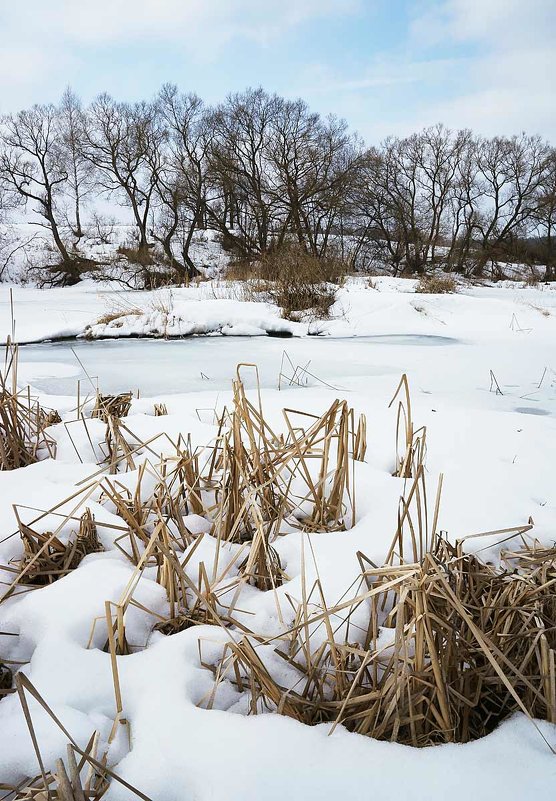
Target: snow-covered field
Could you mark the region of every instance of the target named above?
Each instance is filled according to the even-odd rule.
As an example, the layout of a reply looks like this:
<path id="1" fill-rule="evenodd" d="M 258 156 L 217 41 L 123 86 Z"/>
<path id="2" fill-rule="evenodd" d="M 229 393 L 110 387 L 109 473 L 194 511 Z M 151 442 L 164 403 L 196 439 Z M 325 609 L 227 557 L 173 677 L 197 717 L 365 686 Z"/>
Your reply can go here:
<path id="1" fill-rule="evenodd" d="M 123 290 L 119 284 L 87 280 L 73 287 L 46 289 L 6 284 L 0 285 L 0 336 L 3 340 L 12 331 L 11 304 L 13 299 L 16 341 L 24 343 L 89 334 L 99 338 L 134 336 L 185 336 L 193 334 L 260 335 L 276 333 L 296 336 L 321 335 L 344 337 L 392 334 L 431 334 L 458 338 L 519 341 L 512 333 L 532 334 L 532 339 L 550 339 L 556 317 L 556 286 L 549 283 L 531 287 L 519 282 L 508 281 L 490 285 L 462 285 L 458 294 L 432 295 L 415 293 L 416 280 L 384 277 L 370 279 L 352 278 L 339 290 L 331 320 L 310 320 L 298 323 L 282 319 L 278 308 L 268 304 L 244 300 L 243 284 L 216 279 L 188 287 L 145 291 Z M 113 314 L 116 318 L 109 323 L 97 322 Z"/>
<path id="2" fill-rule="evenodd" d="M 273 542 L 290 581 L 271 593 L 244 586 L 239 604 L 251 626 L 271 637 L 287 627 L 279 618 L 291 609 L 285 596 L 301 597 L 302 546 L 315 557 L 304 564 L 309 584 L 318 572 L 329 604 L 340 599 L 359 573 L 358 550 L 380 565 L 394 535 L 403 480 L 393 476 L 396 416 L 388 404 L 402 373 L 409 375 L 415 424 L 428 426 L 427 487 L 433 498 L 441 471 L 444 475 L 439 525 L 452 539 L 534 522 L 533 535 L 548 546 L 556 540 L 556 285 L 533 288 L 514 283 L 465 288 L 453 295 L 419 295 L 412 280 L 377 278 L 371 289 L 363 279 L 351 279 L 340 292 L 331 321 L 289 323 L 276 308 L 242 301 L 239 287 L 218 281 L 157 293 L 134 293 L 90 282 L 67 289 L 12 288 L 17 341 L 22 343 L 79 335 L 112 308 L 139 308 L 121 330 L 96 330 L 97 335 L 206 332 L 229 335 L 171 341 L 105 341 L 33 345 L 21 348 L 20 381 L 32 383 L 44 405 L 58 409 L 64 421 L 73 421 L 77 380 L 83 393 L 92 391 L 85 372 L 107 392 L 142 389 L 124 423 L 141 441 L 161 433 L 191 435 L 193 445 L 207 445 L 216 434 L 213 412 L 231 403 L 230 383 L 238 362 L 255 362 L 260 366 L 263 406 L 270 421 L 281 431 L 282 407 L 322 413 L 339 397 L 367 416 L 368 449 L 365 463 L 356 463 L 356 523 L 348 532 L 304 534 L 295 531 Z M 247 717 L 240 694 L 230 690 L 209 711 L 196 705 L 213 687 L 213 674 L 199 664 L 199 639 L 209 650 L 224 639 L 219 628 L 200 625 L 169 637 L 152 630 L 152 617 L 138 608 L 129 608 L 125 625 L 135 653 L 117 658 L 126 726 L 110 747 L 109 763 L 120 776 L 157 801 L 242 801 L 358 798 L 400 801 L 404 799 L 552 799 L 556 790 L 556 758 L 528 718 L 518 713 L 485 738 L 470 744 L 418 749 L 370 739 L 327 725 L 309 727 L 273 713 Z M 117 517 L 93 495 L 75 510 L 76 500 L 58 510 L 80 515 L 86 504 L 94 512 L 105 552 L 87 556 L 77 569 L 50 586 L 7 598 L 0 606 L 0 659 L 16 660 L 74 738 L 83 745 L 96 729 L 106 744 L 116 714 L 110 655 L 101 650 L 107 627 L 98 626 L 90 643 L 92 620 L 105 614 L 105 601 L 118 602 L 134 570 L 114 544 Z M 87 437 L 80 425 L 60 423 L 49 430 L 58 445 L 56 458 L 0 475 L 0 564 L 22 556 L 13 504 L 25 522 L 76 492 L 76 484 L 95 473 L 105 424 L 91 419 Z M 0 782 L 14 783 L 39 771 L 17 695 L 0 700 Z M 34 702 L 30 709 L 46 765 L 65 753 L 66 739 Z M 169 606 L 164 592 L 148 567 L 134 596 L 143 606 L 163 615 Z M 0 287 L 0 334 L 3 340 L 12 330 L 10 291 Z M 497 559 L 497 535 L 469 541 L 485 559 Z M 206 536 L 191 573 L 214 558 L 214 546 Z M 556 725 L 538 723 L 548 742 L 556 749 Z M 299 386 L 287 386 L 293 367 L 307 367 Z M 133 797 L 113 782 L 108 798 Z M 293 338 L 247 337 L 268 332 L 289 332 Z M 153 403 L 165 402 L 167 416 L 154 417 Z M 134 471 L 118 477 L 133 487 Z M 52 518 L 41 521 L 45 531 L 57 525 Z"/>

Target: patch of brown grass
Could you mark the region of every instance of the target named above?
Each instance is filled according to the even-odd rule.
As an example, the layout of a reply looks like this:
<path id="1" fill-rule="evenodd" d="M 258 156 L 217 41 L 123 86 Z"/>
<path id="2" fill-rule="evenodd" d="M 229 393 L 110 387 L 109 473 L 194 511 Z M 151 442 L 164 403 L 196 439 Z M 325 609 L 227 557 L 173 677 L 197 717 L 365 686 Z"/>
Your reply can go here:
<path id="1" fill-rule="evenodd" d="M 140 265 L 144 267 L 151 266 L 155 263 L 151 251 L 148 249 L 140 248 L 130 245 L 120 245 L 117 251 L 119 255 L 123 256 L 131 263 Z"/>
<path id="2" fill-rule="evenodd" d="M 419 281 L 416 288 L 416 292 L 424 294 L 451 294 L 457 292 L 457 284 L 454 278 L 448 275 L 425 275 L 420 277 Z"/>
<path id="3" fill-rule="evenodd" d="M 23 389 L 18 388 L 17 376 L 18 368 L 18 346 L 11 343 L 9 337 L 5 348 L 4 365 L 0 372 L 0 470 L 12 470 L 35 463 L 43 456 L 55 456 L 56 443 L 46 432 L 49 426 L 59 423 L 62 419 L 56 410 L 43 408 L 35 398 L 31 396 L 30 387 Z"/>
<path id="4" fill-rule="evenodd" d="M 332 307 L 336 300 L 338 288 L 344 281 L 347 273 L 347 266 L 343 260 L 334 256 L 317 257 L 308 253 L 297 245 L 286 245 L 279 249 L 264 255 L 255 264 L 247 265 L 241 262 L 235 265 L 231 275 L 241 281 L 240 275 L 248 282 L 248 294 L 255 300 L 263 299 L 280 307 L 283 315 L 286 319 L 297 319 L 303 312 L 312 312 L 312 316 L 323 319 L 330 317 Z"/>
<path id="5" fill-rule="evenodd" d="M 127 309 L 122 308 L 118 309 L 114 309 L 106 312 L 97 319 L 95 323 L 97 325 L 105 325 L 130 315 L 140 316 L 143 312 L 142 310 L 137 307 L 134 307 Z"/>

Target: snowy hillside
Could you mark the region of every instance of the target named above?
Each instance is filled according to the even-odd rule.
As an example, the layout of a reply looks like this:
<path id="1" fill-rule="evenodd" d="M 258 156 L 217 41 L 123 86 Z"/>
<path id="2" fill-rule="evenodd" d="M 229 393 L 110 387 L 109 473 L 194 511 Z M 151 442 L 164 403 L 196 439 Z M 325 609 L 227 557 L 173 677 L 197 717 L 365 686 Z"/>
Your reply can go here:
<path id="1" fill-rule="evenodd" d="M 47 230 L 28 220 L 0 224 L 0 282 L 20 284 L 42 284 L 48 274 L 47 267 L 57 261 L 51 235 Z M 93 261 L 97 266 L 90 275 L 94 278 L 116 276 L 124 281 L 132 279 L 134 269 L 120 249 L 134 247 L 134 228 L 130 223 L 121 222 L 122 216 L 121 211 L 117 217 L 93 215 L 84 227 L 84 235 L 78 240 L 73 239 L 77 250 L 83 258 Z M 222 272 L 229 260 L 218 241 L 215 231 L 208 230 L 195 232 L 191 248 L 191 254 L 206 276 L 211 277 Z M 66 235 L 70 241 L 72 236 L 69 230 Z"/>

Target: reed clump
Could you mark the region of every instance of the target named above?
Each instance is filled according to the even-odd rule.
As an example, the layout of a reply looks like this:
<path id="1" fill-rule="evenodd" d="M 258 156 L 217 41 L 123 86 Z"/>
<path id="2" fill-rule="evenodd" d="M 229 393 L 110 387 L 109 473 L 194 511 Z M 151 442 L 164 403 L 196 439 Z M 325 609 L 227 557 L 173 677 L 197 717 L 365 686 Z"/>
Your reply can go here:
<path id="1" fill-rule="evenodd" d="M 271 427 L 263 411 L 260 392 L 248 399 L 240 373 L 255 366 L 240 364 L 233 387 L 233 405 L 218 416 L 218 433 L 213 443 L 203 448 L 192 448 L 189 438 L 172 443 L 166 436 L 166 454 L 157 461 L 149 459 L 139 464 L 135 488 L 130 488 L 114 477 L 100 478 L 100 501 L 121 518 L 124 530 L 114 543 L 136 567 L 137 581 L 146 566 L 157 567 L 157 581 L 165 587 L 171 608 L 168 618 L 155 620 L 155 629 L 171 634 L 193 625 L 208 623 L 229 626 L 234 619 L 234 607 L 243 583 L 248 583 L 265 592 L 277 589 L 287 578 L 273 542 L 295 528 L 305 531 L 344 531 L 354 522 L 353 458 L 364 459 L 366 448 L 366 425 L 364 417 L 357 419 L 345 402 L 337 401 L 322 415 L 283 410 L 286 431 L 278 433 Z M 107 460 L 110 474 L 129 460 L 131 431 L 114 415 L 107 416 L 107 429 L 111 437 L 113 458 Z M 114 605 L 116 613 L 111 623 L 117 654 L 130 653 L 125 631 L 125 611 L 133 602 L 133 591 Z M 216 539 L 216 553 L 213 564 L 200 563 L 197 577 L 192 577 L 187 565 L 205 535 Z M 202 524 L 203 533 L 187 528 L 192 517 Z M 146 453 L 156 454 L 154 443 L 144 444 Z M 238 547 L 231 551 L 223 546 L 228 543 Z"/>
<path id="2" fill-rule="evenodd" d="M 250 584 L 271 593 L 287 579 L 274 541 L 295 529 L 303 531 L 346 531 L 356 518 L 352 460 L 365 458 L 366 430 L 364 417 L 358 419 L 344 401 L 337 400 L 322 414 L 283 410 L 283 431 L 274 430 L 265 415 L 258 390 L 254 400 L 247 395 L 240 374 L 247 366 L 238 368 L 231 407 L 217 416 L 218 432 L 214 442 L 203 448 L 194 448 L 189 437 L 172 440 L 164 433 L 142 442 L 123 420 L 131 404 L 131 393 L 109 396 L 98 393 L 92 415 L 106 423 L 106 433 L 96 473 L 78 483 L 74 494 L 30 520 L 15 507 L 23 553 L 18 562 L 6 568 L 16 575 L 2 595 L 2 600 L 17 591 L 30 591 L 50 584 L 77 568 L 86 555 L 103 550 L 94 519 L 85 504 L 90 496 L 116 514 L 121 522 L 102 525 L 115 531 L 114 543 L 135 568 L 120 598 L 106 602 L 101 624 L 107 633 L 103 649 L 110 654 L 116 703 L 115 729 L 125 721 L 117 658 L 146 646 L 132 641 L 126 626 L 127 611 L 134 606 L 153 616 L 153 628 L 169 636 L 192 626 L 208 624 L 227 629 L 245 630 L 237 608 L 243 585 Z M 73 755 L 19 786 L 9 789 L 15 799 L 55 799 L 81 801 L 85 798 L 101 799 L 115 776 L 95 750 L 78 751 L 72 741 Z M 135 600 L 135 591 L 146 569 L 166 591 L 169 613 L 160 616 Z M 134 486 L 117 475 L 125 470 L 138 470 Z M 198 557 L 210 536 L 210 561 Z M 78 402 L 76 425 L 88 426 Z M 23 703 L 23 674 L 14 676 Z M 26 683 L 24 689 L 42 703 L 31 684 Z M 97 459 L 99 446 L 86 437 Z M 88 780 L 81 777 L 88 763 Z M 139 797 L 146 798 L 136 788 L 130 788 Z M 79 445 L 72 441 L 80 461 Z M 163 406 L 156 413 L 167 413 Z"/>
<path id="3" fill-rule="evenodd" d="M 261 661 L 256 649 L 265 639 L 245 636 L 238 642 L 229 642 L 216 669 L 217 681 L 231 680 L 240 691 L 249 691 L 251 713 L 273 710 L 310 725 L 321 723 L 341 724 L 351 731 L 375 738 L 420 747 L 450 742 L 464 743 L 483 737 L 514 712 L 522 711 L 530 718 L 556 722 L 556 549 L 544 550 L 541 558 L 531 546 L 512 556 L 507 565 L 494 567 L 441 539 L 434 553 L 427 553 L 421 562 L 370 567 L 362 571 L 363 584 L 357 596 L 335 607 L 327 607 L 322 601 L 317 611 L 310 612 L 309 602 L 298 607 L 293 626 L 276 652 L 297 673 L 297 682 L 285 687 Z M 365 630 L 350 619 L 362 604 L 369 606 Z M 318 646 L 311 639 L 319 625 L 327 633 Z"/>
<path id="4" fill-rule="evenodd" d="M 463 743 L 483 737 L 514 712 L 521 711 L 534 722 L 535 718 L 556 722 L 556 547 L 547 548 L 525 538 L 532 524 L 487 534 L 499 534 L 501 543 L 521 536 L 521 548 L 502 551 L 500 564 L 482 561 L 478 554 L 466 552 L 463 541 L 452 544 L 438 533 L 438 513 L 442 483 L 440 478 L 432 522 L 428 515 L 424 467 L 426 431 L 413 426 L 407 378 L 403 376 L 392 403 L 403 389 L 398 406 L 396 475 L 406 479 L 400 504 L 397 527 L 384 565 L 378 566 L 360 552 L 361 575 L 354 596 L 328 606 L 319 578 L 309 591 L 302 582 L 302 600 L 295 605 L 292 626 L 270 640 L 250 630 L 226 643 L 217 665 L 205 665 L 215 671 L 216 685 L 207 705 L 212 705 L 220 682 L 229 681 L 248 696 L 250 714 L 273 710 L 309 725 L 326 723 L 374 738 L 419 747 L 452 742 Z M 261 660 L 259 648 L 274 648 L 274 660 Z M 289 669 L 279 668 L 283 659 Z"/>
<path id="5" fill-rule="evenodd" d="M 340 256 L 318 257 L 307 252 L 297 244 L 287 243 L 261 257 L 255 266 L 236 266 L 229 276 L 246 280 L 246 296 L 258 300 L 262 298 L 281 307 L 283 317 L 290 319 L 297 319 L 304 313 L 310 312 L 312 316 L 321 319 L 330 318 L 338 293 L 338 289 L 344 282 L 350 267 Z"/>
<path id="6" fill-rule="evenodd" d="M 428 513 L 425 479 L 426 428 L 414 426 L 407 376 L 403 375 L 390 405 L 397 404 L 395 475 L 404 480 L 396 530 L 384 564 L 378 565 L 359 553 L 361 572 L 353 595 L 329 606 L 319 579 L 308 590 L 303 576 L 301 602 L 287 597 L 294 609 L 288 626 L 276 601 L 283 632 L 270 639 L 247 628 L 238 615 L 238 602 L 245 583 L 271 593 L 287 580 L 275 542 L 295 529 L 307 535 L 348 530 L 356 520 L 354 462 L 366 458 L 366 418 L 357 419 L 345 401 L 334 400 L 323 415 L 284 409 L 282 431 L 265 415 L 259 390 L 248 397 L 241 375 L 255 365 L 238 365 L 230 408 L 216 416 L 218 432 L 209 447 L 193 448 L 190 438 L 139 441 L 121 419 L 129 410 L 132 395 L 97 396 L 94 415 L 105 421 L 107 457 L 77 507 L 98 488 L 101 501 L 122 520 L 115 543 L 135 569 L 119 600 L 106 602 L 107 650 L 111 655 L 119 718 L 123 712 L 116 657 L 143 646 L 129 642 L 125 612 L 137 604 L 133 594 L 145 570 L 151 568 L 168 596 L 168 615 L 153 614 L 153 628 L 169 635 L 196 625 L 209 624 L 234 631 L 215 666 L 216 685 L 209 707 L 221 682 L 230 681 L 249 698 L 250 713 L 272 710 L 311 725 L 327 723 L 370 737 L 420 747 L 451 742 L 465 743 L 486 735 L 514 711 L 556 723 L 556 548 L 545 548 L 524 538 L 532 525 L 497 532 L 503 540 L 521 536 L 522 547 L 502 552 L 500 564 L 492 564 L 467 551 L 464 542 L 451 543 L 437 532 L 441 479 L 432 516 Z M 44 534 L 18 519 L 24 554 L 8 594 L 16 584 L 43 586 L 77 568 L 84 555 L 101 549 L 93 517 L 87 510 L 79 519 L 79 530 L 65 545 L 58 535 L 70 516 L 64 516 L 58 530 Z M 130 488 L 115 475 L 122 465 L 137 472 L 136 485 Z M 198 557 L 207 538 L 213 538 L 210 563 Z M 273 660 L 262 660 L 260 648 L 273 647 Z"/>
<path id="7" fill-rule="evenodd" d="M 98 536 L 95 520 L 89 509 L 85 509 L 81 517 L 77 531 L 70 536 L 66 544 L 54 532 L 41 533 L 19 520 L 19 529 L 24 551 L 23 556 L 16 569 L 19 584 L 28 584 L 41 586 L 50 584 L 74 570 L 86 555 L 104 550 Z"/>
<path id="8" fill-rule="evenodd" d="M 278 529 L 284 519 L 293 527 L 305 530 L 345 530 L 355 517 L 355 503 L 351 473 L 353 452 L 362 450 L 363 429 L 353 430 L 353 414 L 345 401 L 336 400 L 323 415 L 283 409 L 286 433 L 276 433 L 266 421 L 259 393 L 256 405 L 247 398 L 238 367 L 238 378 L 234 384 L 234 403 L 232 413 L 224 413 L 221 424 L 228 426 L 217 448 L 216 467 L 220 470 L 221 482 L 216 522 L 225 540 L 236 541 L 254 540 L 257 529 L 262 525 L 268 538 L 270 528 Z"/>
<path id="9" fill-rule="evenodd" d="M 458 285 L 455 279 L 451 274 L 438 274 L 424 275 L 420 277 L 416 287 L 416 292 L 424 294 L 451 294 L 458 291 Z"/>
<path id="10" fill-rule="evenodd" d="M 62 421 L 57 411 L 43 408 L 36 399 L 31 396 L 30 389 L 19 389 L 17 379 L 18 357 L 18 346 L 8 341 L 5 350 L 4 366 L 0 371 L 0 470 L 12 470 L 35 463 L 43 456 L 55 457 L 55 442 L 46 432 L 46 428 Z"/>
<path id="11" fill-rule="evenodd" d="M 98 418 L 105 422 L 111 417 L 121 418 L 127 416 L 130 410 L 133 396 L 132 392 L 127 392 L 114 395 L 105 395 L 97 393 L 94 407 L 91 414 L 92 418 Z"/>

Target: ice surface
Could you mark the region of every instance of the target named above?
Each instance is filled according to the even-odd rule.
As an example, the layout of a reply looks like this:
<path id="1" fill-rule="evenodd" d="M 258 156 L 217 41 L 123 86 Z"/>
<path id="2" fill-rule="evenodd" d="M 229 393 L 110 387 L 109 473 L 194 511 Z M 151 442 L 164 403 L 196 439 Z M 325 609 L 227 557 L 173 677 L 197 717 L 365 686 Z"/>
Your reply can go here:
<path id="1" fill-rule="evenodd" d="M 282 367 L 285 376 L 292 376 L 294 371 L 284 354 L 297 366 L 304 368 L 303 381 L 315 385 L 319 378 L 332 383 L 344 377 L 386 374 L 395 370 L 388 363 L 392 358 L 392 349 L 399 354 L 407 348 L 423 350 L 432 347 L 450 348 L 458 342 L 448 337 L 421 334 L 413 336 L 379 336 L 355 338 L 348 343 L 343 339 L 312 337 L 283 340 L 270 337 L 237 337 L 231 338 L 193 337 L 182 340 L 103 340 L 49 343 L 21 346 L 20 361 L 23 376 L 38 389 L 49 394 L 68 394 L 75 391 L 77 379 L 90 389 L 87 374 L 105 392 L 115 392 L 140 387 L 142 396 L 229 388 L 238 363 L 254 363 L 258 364 L 261 386 L 275 387 Z M 247 370 L 246 383 L 253 384 L 253 376 Z M 388 353 L 382 349 L 389 345 Z"/>

